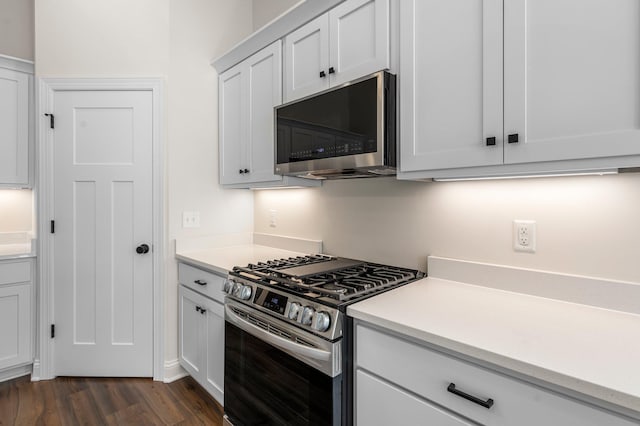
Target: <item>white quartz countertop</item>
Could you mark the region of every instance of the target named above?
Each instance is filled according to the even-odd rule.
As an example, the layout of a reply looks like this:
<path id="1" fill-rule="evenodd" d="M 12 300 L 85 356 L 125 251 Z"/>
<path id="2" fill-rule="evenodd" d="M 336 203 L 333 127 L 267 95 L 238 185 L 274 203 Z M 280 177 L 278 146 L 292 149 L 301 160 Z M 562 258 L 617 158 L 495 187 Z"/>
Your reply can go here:
<path id="1" fill-rule="evenodd" d="M 210 270 L 219 274 L 225 275 L 235 266 L 245 266 L 250 263 L 254 263 L 271 259 L 286 258 L 308 254 L 255 244 L 241 244 L 237 245 L 195 251 L 177 252 L 175 257 L 179 260 Z"/>
<path id="2" fill-rule="evenodd" d="M 347 311 L 350 316 L 475 359 L 532 378 L 640 413 L 640 315 L 560 300 L 437 278 L 429 277 L 350 306 Z"/>

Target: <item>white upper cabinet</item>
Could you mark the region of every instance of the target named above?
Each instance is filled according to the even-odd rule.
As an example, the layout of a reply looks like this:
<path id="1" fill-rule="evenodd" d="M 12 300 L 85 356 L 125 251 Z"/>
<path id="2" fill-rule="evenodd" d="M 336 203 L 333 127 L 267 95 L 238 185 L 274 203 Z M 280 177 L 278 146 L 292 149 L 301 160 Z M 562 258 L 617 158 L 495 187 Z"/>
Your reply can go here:
<path id="1" fill-rule="evenodd" d="M 279 40 L 219 75 L 219 140 L 220 162 L 220 183 L 231 188 L 244 188 L 298 186 L 319 186 L 321 182 L 282 176 L 274 174 L 275 155 L 274 142 L 274 108 L 282 103 L 282 62 L 281 41 Z"/>
<path id="2" fill-rule="evenodd" d="M 348 0 L 286 36 L 284 40 L 285 48 L 285 102 L 289 102 L 381 70 L 389 68 L 389 0 Z"/>
<path id="3" fill-rule="evenodd" d="M 222 184 L 240 183 L 243 176 L 239 173 L 245 166 L 246 160 L 244 155 L 246 142 L 246 130 L 243 126 L 243 117 L 247 117 L 247 103 L 244 94 L 245 90 L 243 83 L 244 76 L 242 71 L 244 64 L 240 63 L 219 76 L 219 135 L 220 167 L 220 180 Z"/>
<path id="4" fill-rule="evenodd" d="M 452 0 L 400 1 L 400 178 L 459 177 L 577 171 L 594 169 L 638 166 L 640 150 L 640 4 L 637 0 L 535 0 L 486 0 L 480 1 Z"/>
<path id="5" fill-rule="evenodd" d="M 402 171 L 410 171 L 501 164 L 503 159 L 502 146 L 502 0 L 473 1 L 463 0 L 414 0 L 401 2 L 400 69 L 400 109 L 401 139 L 400 150 Z"/>
<path id="6" fill-rule="evenodd" d="M 285 66 L 285 98 L 286 102 L 329 88 L 328 70 L 329 66 L 329 50 L 328 21 L 327 14 L 320 16 L 301 28 L 286 36 L 284 40 L 286 61 Z"/>
<path id="7" fill-rule="evenodd" d="M 30 180 L 30 139 L 32 135 L 30 114 L 32 86 L 32 64 L 0 56 L 0 186 L 30 186 Z"/>
<path id="8" fill-rule="evenodd" d="M 504 3 L 505 25 L 505 135 L 519 134 L 518 143 L 507 144 L 505 148 L 505 163 L 575 159 L 640 154 L 640 3 L 636 0 L 534 0 L 509 0 Z"/>
<path id="9" fill-rule="evenodd" d="M 274 107 L 280 104 L 282 99 L 281 42 L 277 41 L 219 76 L 219 95 L 220 175 L 222 184 L 250 184 L 268 181 L 277 181 L 283 178 L 274 174 Z"/>

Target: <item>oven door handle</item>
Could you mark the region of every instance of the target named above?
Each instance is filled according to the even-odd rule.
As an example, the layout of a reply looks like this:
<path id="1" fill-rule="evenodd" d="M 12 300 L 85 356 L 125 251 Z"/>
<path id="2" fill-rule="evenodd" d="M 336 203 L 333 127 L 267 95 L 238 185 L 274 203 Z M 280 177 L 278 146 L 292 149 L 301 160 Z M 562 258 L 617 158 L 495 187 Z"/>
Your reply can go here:
<path id="1" fill-rule="evenodd" d="M 255 336 L 272 345 L 308 358 L 324 361 L 330 360 L 332 355 L 331 352 L 299 344 L 271 333 L 244 320 L 233 312 L 233 310 L 227 305 L 225 305 L 226 319 L 241 329 Z"/>

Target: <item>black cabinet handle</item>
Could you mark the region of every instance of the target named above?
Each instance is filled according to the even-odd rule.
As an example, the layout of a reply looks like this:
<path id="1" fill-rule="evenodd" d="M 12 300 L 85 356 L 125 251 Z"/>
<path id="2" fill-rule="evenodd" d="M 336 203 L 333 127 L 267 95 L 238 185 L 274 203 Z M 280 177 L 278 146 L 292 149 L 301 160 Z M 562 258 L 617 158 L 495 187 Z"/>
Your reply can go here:
<path id="1" fill-rule="evenodd" d="M 328 74 L 334 74 L 335 72 L 334 68 L 332 67 L 330 67 L 328 72 L 330 73 Z"/>
<path id="2" fill-rule="evenodd" d="M 509 135 L 508 136 L 508 143 L 518 143 L 519 141 L 519 135 L 517 134 L 511 134 Z"/>
<path id="3" fill-rule="evenodd" d="M 200 306 L 195 306 L 195 310 L 198 312 L 200 312 L 201 309 Z"/>
<path id="4" fill-rule="evenodd" d="M 246 174 L 250 172 L 250 170 L 245 168 L 245 169 L 242 171 Z"/>
<path id="5" fill-rule="evenodd" d="M 203 281 L 198 279 L 199 280 L 195 280 L 194 283 L 195 283 L 202 286 L 207 285 L 207 282 Z"/>
<path id="6" fill-rule="evenodd" d="M 148 253 L 150 249 L 148 244 L 140 244 L 136 249 L 136 253 L 140 254 L 144 254 Z"/>
<path id="7" fill-rule="evenodd" d="M 490 409 L 494 403 L 493 399 L 490 398 L 485 401 L 481 399 L 466 393 L 457 389 L 455 383 L 450 383 L 447 388 L 447 391 L 482 406 L 488 409 Z"/>
<path id="8" fill-rule="evenodd" d="M 239 172 L 241 174 L 245 173 L 244 172 L 243 169 L 240 169 Z"/>
<path id="9" fill-rule="evenodd" d="M 488 146 L 492 146 L 496 145 L 496 137 L 487 137 L 486 140 L 486 145 Z"/>
<path id="10" fill-rule="evenodd" d="M 205 314 L 207 310 L 203 308 L 200 308 L 200 313 L 204 315 Z"/>
<path id="11" fill-rule="evenodd" d="M 326 74 L 324 70 L 322 72 L 321 70 L 319 74 L 320 78 L 322 78 L 326 77 Z"/>

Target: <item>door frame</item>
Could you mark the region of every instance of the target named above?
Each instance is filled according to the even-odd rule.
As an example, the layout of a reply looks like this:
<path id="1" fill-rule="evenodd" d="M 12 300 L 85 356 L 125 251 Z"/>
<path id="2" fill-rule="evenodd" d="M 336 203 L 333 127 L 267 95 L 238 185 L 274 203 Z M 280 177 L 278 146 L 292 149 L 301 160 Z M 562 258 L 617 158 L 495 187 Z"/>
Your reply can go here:
<path id="1" fill-rule="evenodd" d="M 55 323 L 54 301 L 53 258 L 53 239 L 49 231 L 54 212 L 53 175 L 53 148 L 54 136 L 49 120 L 44 114 L 53 111 L 55 92 L 74 91 L 148 91 L 152 93 L 152 174 L 153 224 L 152 252 L 153 296 L 153 380 L 164 381 L 164 317 L 165 313 L 164 300 L 165 216 L 164 212 L 165 200 L 163 124 L 164 82 L 163 78 L 48 78 L 38 77 L 36 121 L 38 138 L 37 155 L 37 177 L 35 190 L 36 208 L 38 215 L 38 231 L 37 342 L 32 375 L 32 381 L 56 378 L 54 340 L 50 337 L 51 324 Z"/>

